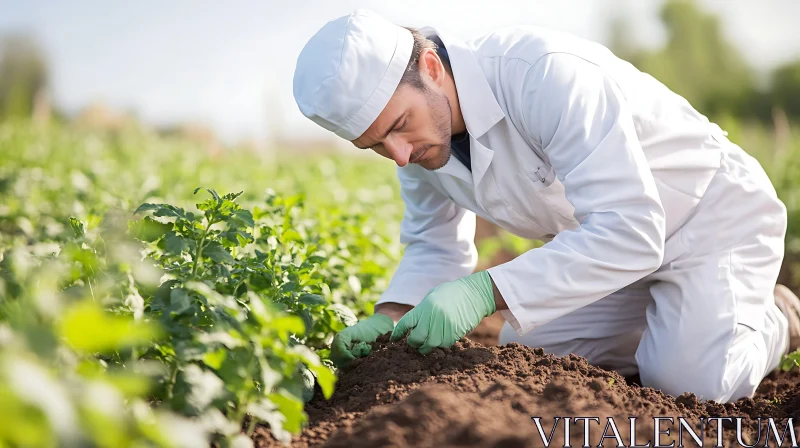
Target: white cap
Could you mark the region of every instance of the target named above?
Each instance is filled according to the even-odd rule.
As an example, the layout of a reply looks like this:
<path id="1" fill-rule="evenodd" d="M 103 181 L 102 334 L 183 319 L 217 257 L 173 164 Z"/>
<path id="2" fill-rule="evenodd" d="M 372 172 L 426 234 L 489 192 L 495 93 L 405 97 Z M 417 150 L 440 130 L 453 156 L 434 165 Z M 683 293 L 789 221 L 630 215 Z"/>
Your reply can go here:
<path id="1" fill-rule="evenodd" d="M 349 15 L 328 22 L 305 45 L 298 58 L 293 81 L 293 91 L 295 99 L 302 113 L 316 123 L 341 137 L 352 141 L 361 136 L 378 117 L 394 93 L 409 62 L 413 47 L 413 37 L 407 29 L 396 25 L 369 10 L 359 9 Z"/>

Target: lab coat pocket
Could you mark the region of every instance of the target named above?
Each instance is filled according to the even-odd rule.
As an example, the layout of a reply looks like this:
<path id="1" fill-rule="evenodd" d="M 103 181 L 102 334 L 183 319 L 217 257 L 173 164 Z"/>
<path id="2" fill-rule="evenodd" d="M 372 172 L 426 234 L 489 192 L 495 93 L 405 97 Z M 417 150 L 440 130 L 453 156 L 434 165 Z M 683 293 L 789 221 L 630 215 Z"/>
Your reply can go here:
<path id="1" fill-rule="evenodd" d="M 519 203 L 524 203 L 534 210 L 543 208 L 542 204 L 536 204 L 539 200 L 526 188 L 521 188 L 518 182 L 513 182 L 513 177 L 506 179 L 495 179 L 495 175 L 488 173 L 482 182 L 483 186 L 478 192 L 479 197 L 478 201 L 486 212 L 485 219 L 498 225 L 508 231 L 524 238 L 533 239 L 541 239 L 548 236 L 549 230 L 544 228 L 535 219 L 531 219 L 530 214 L 521 212 L 519 208 Z"/>
<path id="2" fill-rule="evenodd" d="M 572 229 L 580 225 L 574 216 L 574 207 L 566 198 L 564 185 L 557 178 L 554 168 L 541 166 L 533 170 L 523 171 L 520 176 L 524 186 L 529 186 L 541 203 L 545 205 L 546 210 L 540 210 L 537 217 L 545 227 L 556 233 L 566 229 Z"/>

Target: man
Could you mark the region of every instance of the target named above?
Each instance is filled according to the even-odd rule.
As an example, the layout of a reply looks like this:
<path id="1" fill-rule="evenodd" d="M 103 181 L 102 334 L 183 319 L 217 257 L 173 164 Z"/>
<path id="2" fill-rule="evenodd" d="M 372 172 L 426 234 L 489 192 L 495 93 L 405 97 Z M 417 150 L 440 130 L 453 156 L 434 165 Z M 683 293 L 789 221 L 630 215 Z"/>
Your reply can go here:
<path id="1" fill-rule="evenodd" d="M 365 9 L 326 23 L 309 41 L 298 58 L 294 81 L 294 96 L 303 115 L 361 148 L 395 160 L 406 209 L 400 232 L 406 250 L 394 278 L 376 305 L 374 315 L 339 333 L 333 341 L 331 357 L 340 367 L 369 352 L 369 343 L 390 330 L 394 341 L 408 335 L 407 343 L 425 354 L 437 347 L 448 347 L 477 326 L 481 319 L 499 310 L 506 321 L 500 335 L 500 344 L 514 341 L 562 356 L 573 353 L 625 375 L 639 372 L 643 384 L 676 395 L 689 391 L 705 399 L 726 401 L 752 395 L 761 380 L 797 342 L 800 301 L 785 288 L 775 285 L 784 252 L 786 211 L 761 166 L 679 96 L 596 43 L 536 27 L 509 27 L 466 43 L 440 30 L 425 27 L 417 32 L 396 25 Z M 475 214 L 525 238 L 542 239 L 546 244 L 501 265 L 476 273 Z"/>

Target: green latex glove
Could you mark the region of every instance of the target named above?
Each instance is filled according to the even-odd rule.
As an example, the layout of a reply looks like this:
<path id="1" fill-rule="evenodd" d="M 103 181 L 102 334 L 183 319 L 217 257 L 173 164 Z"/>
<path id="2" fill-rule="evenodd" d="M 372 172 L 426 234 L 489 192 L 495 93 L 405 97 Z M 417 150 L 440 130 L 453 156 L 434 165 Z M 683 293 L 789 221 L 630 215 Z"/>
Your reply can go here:
<path id="1" fill-rule="evenodd" d="M 390 317 L 383 314 L 375 314 L 365 319 L 361 320 L 354 325 L 346 328 L 335 335 L 331 347 L 331 359 L 337 367 L 346 367 L 356 358 L 365 356 L 369 354 L 371 350 L 370 342 L 373 342 L 380 336 L 391 331 L 394 327 L 394 322 Z"/>
<path id="2" fill-rule="evenodd" d="M 487 271 L 480 271 L 463 278 L 440 285 L 427 294 L 421 303 L 404 315 L 398 322 L 391 335 L 392 342 L 401 339 L 410 330 L 407 342 L 411 347 L 418 347 L 420 353 L 424 355 L 430 353 L 435 347 L 449 347 L 462 338 L 479 324 L 483 318 L 490 315 L 496 311 L 492 281 Z"/>

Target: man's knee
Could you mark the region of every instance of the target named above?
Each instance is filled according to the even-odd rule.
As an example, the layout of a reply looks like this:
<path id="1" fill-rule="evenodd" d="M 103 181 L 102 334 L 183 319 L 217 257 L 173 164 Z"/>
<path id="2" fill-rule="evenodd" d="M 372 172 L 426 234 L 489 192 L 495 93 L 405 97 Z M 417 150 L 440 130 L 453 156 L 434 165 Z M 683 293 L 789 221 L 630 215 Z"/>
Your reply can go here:
<path id="1" fill-rule="evenodd" d="M 636 354 L 636 358 L 642 385 L 656 389 L 673 396 L 688 392 L 693 393 L 700 399 L 725 402 L 751 395 L 755 388 L 750 388 L 745 380 L 754 374 L 748 363 L 733 365 L 728 362 L 728 357 L 723 354 L 705 353 L 707 354 L 694 353 L 685 345 L 668 342 L 655 347 L 640 346 Z M 736 372 L 728 371 L 735 368 Z"/>

